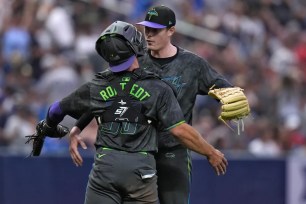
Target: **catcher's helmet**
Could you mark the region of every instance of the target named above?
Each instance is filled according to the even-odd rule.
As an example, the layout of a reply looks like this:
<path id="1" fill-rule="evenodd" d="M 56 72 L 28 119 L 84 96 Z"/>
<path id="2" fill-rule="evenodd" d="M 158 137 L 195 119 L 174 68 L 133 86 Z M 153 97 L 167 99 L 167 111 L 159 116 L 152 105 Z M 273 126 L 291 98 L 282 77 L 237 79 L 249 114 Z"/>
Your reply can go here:
<path id="1" fill-rule="evenodd" d="M 96 50 L 100 56 L 106 60 L 110 65 L 111 71 L 116 72 L 123 71 L 129 68 L 133 62 L 136 56 L 143 56 L 145 47 L 141 32 L 137 31 L 136 27 L 131 24 L 124 22 L 120 21 L 116 21 L 106 28 L 102 33 L 99 38 L 96 42 Z"/>

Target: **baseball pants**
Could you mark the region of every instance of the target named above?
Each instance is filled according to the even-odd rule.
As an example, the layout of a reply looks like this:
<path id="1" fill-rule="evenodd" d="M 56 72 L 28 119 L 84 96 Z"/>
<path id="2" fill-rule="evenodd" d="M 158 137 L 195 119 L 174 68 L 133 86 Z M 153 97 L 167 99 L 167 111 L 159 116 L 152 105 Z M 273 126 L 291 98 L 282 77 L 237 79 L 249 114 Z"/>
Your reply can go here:
<path id="1" fill-rule="evenodd" d="M 157 170 L 158 180 L 158 193 L 160 204 L 189 204 L 190 191 L 191 175 L 191 171 L 192 165 L 189 150 L 181 146 L 170 148 L 164 149 L 160 149 L 158 153 L 155 157 L 156 159 Z"/>
<path id="2" fill-rule="evenodd" d="M 157 180 L 156 171 L 156 166 L 154 157 L 152 154 L 143 152 L 131 153 L 105 148 L 99 148 L 96 153 L 95 159 L 92 170 L 91 170 L 85 196 L 85 204 L 96 204 L 100 203 L 111 204 L 158 204 Z"/>

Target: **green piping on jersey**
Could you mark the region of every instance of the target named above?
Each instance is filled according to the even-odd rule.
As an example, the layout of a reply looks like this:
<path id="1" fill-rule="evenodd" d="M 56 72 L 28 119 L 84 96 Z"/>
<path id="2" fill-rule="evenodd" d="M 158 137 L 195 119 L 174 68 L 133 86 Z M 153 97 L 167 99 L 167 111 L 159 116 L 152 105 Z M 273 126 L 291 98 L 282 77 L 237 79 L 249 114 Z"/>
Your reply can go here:
<path id="1" fill-rule="evenodd" d="M 191 151 L 187 149 L 187 151 L 186 149 L 188 157 L 187 160 L 187 166 L 189 178 L 191 179 L 191 175 L 192 169 L 192 162 L 190 152 Z M 190 184 L 191 182 L 191 181 L 190 179 Z"/>
<path id="2" fill-rule="evenodd" d="M 114 150 L 112 148 L 104 147 L 102 147 L 102 150 Z"/>
<path id="3" fill-rule="evenodd" d="M 191 151 L 187 149 L 186 148 L 187 154 L 187 166 L 189 181 L 189 186 L 191 186 L 192 178 L 192 174 L 191 176 L 192 170 L 192 166 Z M 190 192 L 189 190 L 188 197 L 188 204 L 190 203 Z"/>
<path id="4" fill-rule="evenodd" d="M 169 130 L 177 126 L 186 122 L 184 119 L 183 121 L 181 121 L 165 129 L 168 130 Z"/>

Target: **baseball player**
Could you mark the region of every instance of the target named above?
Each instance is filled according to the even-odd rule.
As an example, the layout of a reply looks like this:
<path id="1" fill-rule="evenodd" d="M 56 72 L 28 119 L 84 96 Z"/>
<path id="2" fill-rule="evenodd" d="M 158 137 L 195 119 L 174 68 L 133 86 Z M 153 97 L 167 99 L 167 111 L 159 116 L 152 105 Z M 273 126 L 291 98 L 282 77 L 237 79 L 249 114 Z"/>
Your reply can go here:
<path id="1" fill-rule="evenodd" d="M 165 6 L 157 6 L 150 9 L 147 13 L 144 21 L 136 24 L 144 26 L 144 32 L 148 50 L 144 56 L 139 59 L 141 67 L 157 74 L 164 80 L 173 84 L 177 92 L 177 98 L 187 123 L 191 124 L 192 120 L 192 112 L 197 95 L 207 95 L 212 85 L 216 88 L 227 87 L 233 86 L 222 76 L 215 71 L 208 62 L 191 52 L 180 47 L 176 46 L 171 43 L 171 39 L 175 32 L 176 19 L 175 14 L 171 9 Z M 156 156 L 156 160 L 158 176 L 158 187 L 160 204 L 188 204 L 189 200 L 191 173 L 191 162 L 189 150 L 178 142 L 169 131 L 159 133 L 159 151 Z"/>
<path id="2" fill-rule="evenodd" d="M 226 172 L 227 161 L 222 153 L 214 148 L 204 140 L 198 132 L 185 122 L 184 116 L 176 99 L 174 92 L 169 85 L 161 80 L 154 74 L 139 68 L 138 58 L 144 51 L 141 33 L 132 25 L 121 21 L 116 21 L 103 31 L 96 43 L 96 50 L 109 64 L 109 69 L 96 75 L 93 80 L 84 84 L 62 100 L 51 105 L 46 118 L 40 125 L 44 132 L 57 126 L 67 114 L 77 119 L 82 115 L 90 115 L 94 116 L 98 124 L 97 138 L 95 143 L 96 149 L 95 161 L 89 176 L 85 199 L 85 204 L 107 203 L 108 204 L 135 203 L 158 204 L 156 166 L 154 156 L 158 148 L 157 139 L 159 128 L 169 131 L 183 144 L 192 150 L 206 156 L 217 174 L 220 175 Z M 77 135 L 79 130 L 75 128 L 71 131 Z"/>

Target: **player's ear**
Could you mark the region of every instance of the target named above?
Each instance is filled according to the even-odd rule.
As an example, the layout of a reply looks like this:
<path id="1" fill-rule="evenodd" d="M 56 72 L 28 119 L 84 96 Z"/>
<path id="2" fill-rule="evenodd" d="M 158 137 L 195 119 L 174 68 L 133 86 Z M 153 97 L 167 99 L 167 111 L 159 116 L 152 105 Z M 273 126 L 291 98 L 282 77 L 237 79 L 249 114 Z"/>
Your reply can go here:
<path id="1" fill-rule="evenodd" d="M 168 33 L 167 31 L 169 37 L 170 37 L 174 34 L 175 30 L 175 26 L 173 26 L 167 29 Z"/>

